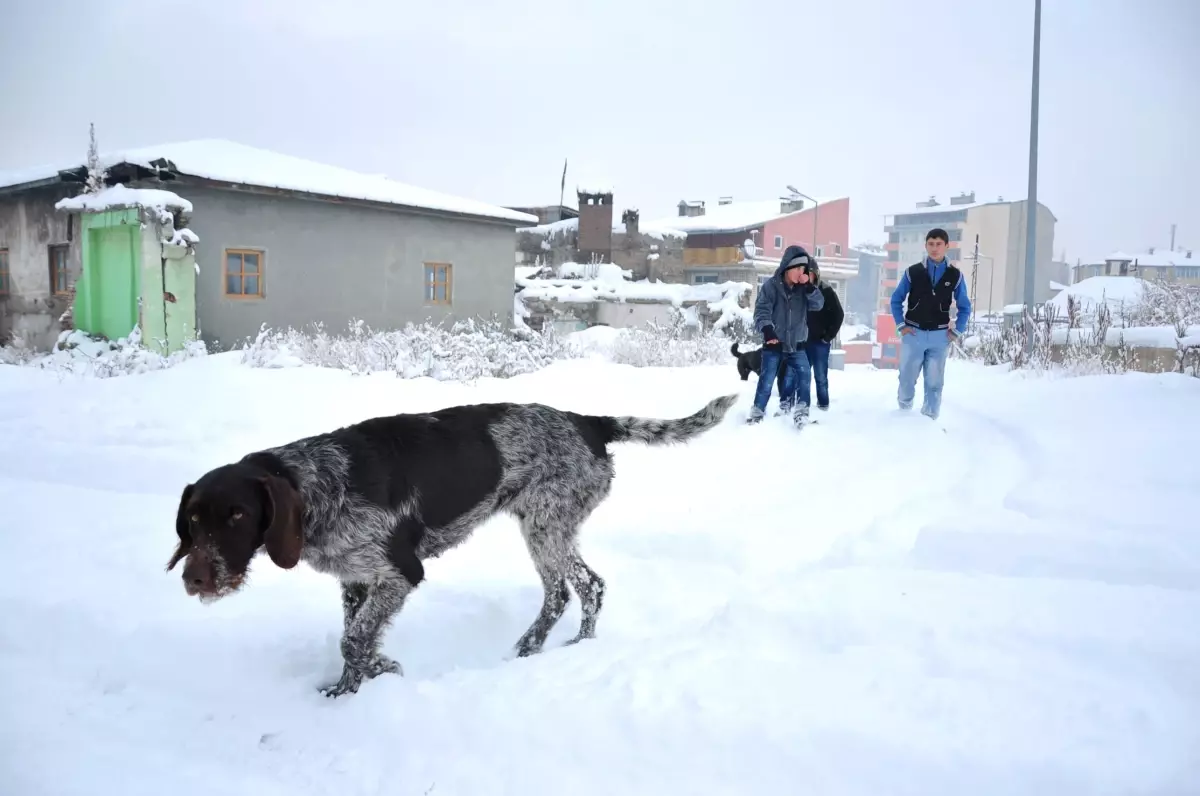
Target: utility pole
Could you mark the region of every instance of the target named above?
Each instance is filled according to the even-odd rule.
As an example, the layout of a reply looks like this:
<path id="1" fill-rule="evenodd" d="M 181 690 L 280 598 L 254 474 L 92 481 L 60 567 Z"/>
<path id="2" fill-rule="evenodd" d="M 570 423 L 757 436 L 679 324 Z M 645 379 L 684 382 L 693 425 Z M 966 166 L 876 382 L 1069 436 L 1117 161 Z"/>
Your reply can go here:
<path id="1" fill-rule="evenodd" d="M 971 320 L 973 325 L 977 310 L 976 293 L 976 288 L 979 259 L 979 236 L 978 232 L 975 236 L 973 255 L 973 262 L 971 276 L 970 296 L 971 306 Z"/>
<path id="2" fill-rule="evenodd" d="M 1177 224 L 1173 223 L 1171 224 L 1170 247 L 1170 251 L 1175 252 L 1176 228 Z"/>
<path id="3" fill-rule="evenodd" d="M 560 213 L 565 197 L 565 179 L 567 171 L 567 160 L 565 157 L 564 164 L 560 186 Z"/>
<path id="4" fill-rule="evenodd" d="M 1037 237 L 1036 233 L 1037 203 L 1038 126 L 1040 64 L 1040 50 L 1041 0 L 1035 0 L 1035 10 L 1031 98 L 1028 193 L 1027 203 L 1025 273 L 1024 298 L 1027 328 L 1026 343 L 1026 354 L 1031 358 L 1033 353 L 1035 324 L 1033 318 L 1036 277 L 1036 267 Z"/>

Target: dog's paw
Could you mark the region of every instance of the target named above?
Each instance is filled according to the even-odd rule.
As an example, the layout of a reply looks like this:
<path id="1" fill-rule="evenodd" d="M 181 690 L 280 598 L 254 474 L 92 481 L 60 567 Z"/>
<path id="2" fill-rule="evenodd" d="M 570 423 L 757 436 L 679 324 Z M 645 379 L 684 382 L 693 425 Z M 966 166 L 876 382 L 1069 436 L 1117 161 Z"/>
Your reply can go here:
<path id="1" fill-rule="evenodd" d="M 594 639 L 596 634 L 592 633 L 584 633 L 582 630 L 578 635 L 563 643 L 563 647 L 568 647 L 576 645 L 582 641 Z"/>
<path id="2" fill-rule="evenodd" d="M 368 666 L 364 674 L 367 679 L 372 679 L 386 673 L 403 675 L 403 670 L 401 666 L 398 662 L 383 655 L 377 655 Z"/>
<path id="3" fill-rule="evenodd" d="M 522 637 L 514 646 L 512 654 L 517 658 L 523 658 L 538 654 L 543 649 L 543 644 L 527 637 Z"/>
<path id="4" fill-rule="evenodd" d="M 319 689 L 322 694 L 329 698 L 336 698 L 348 694 L 352 694 L 357 692 L 363 680 L 362 673 L 345 666 L 341 679 L 336 683 L 330 685 L 324 686 Z"/>

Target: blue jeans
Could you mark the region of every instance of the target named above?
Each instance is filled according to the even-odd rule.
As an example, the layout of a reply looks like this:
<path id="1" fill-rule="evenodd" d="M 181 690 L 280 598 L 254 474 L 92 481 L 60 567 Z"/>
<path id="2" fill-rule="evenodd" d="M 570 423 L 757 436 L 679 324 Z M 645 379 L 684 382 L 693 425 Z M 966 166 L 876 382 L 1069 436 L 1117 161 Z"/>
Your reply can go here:
<path id="1" fill-rule="evenodd" d="M 820 340 L 809 340 L 806 344 L 806 353 L 811 365 L 812 376 L 816 386 L 817 405 L 824 409 L 829 406 L 828 377 L 831 344 Z M 807 376 L 805 380 L 807 385 Z"/>
<path id="2" fill-rule="evenodd" d="M 780 402 L 781 411 L 790 411 L 797 397 L 805 407 L 810 403 L 810 365 L 806 352 L 802 349 L 792 352 L 783 352 L 777 347 L 763 347 L 761 368 L 755 392 L 753 415 L 758 416 L 764 415 L 780 365 L 786 368 L 781 389 Z"/>
<path id="3" fill-rule="evenodd" d="M 921 413 L 937 419 L 940 410 L 946 363 L 949 351 L 948 330 L 927 331 L 917 330 L 901 336 L 899 373 L 898 402 L 901 409 L 911 409 L 915 395 L 917 375 L 923 375 L 924 398 Z"/>

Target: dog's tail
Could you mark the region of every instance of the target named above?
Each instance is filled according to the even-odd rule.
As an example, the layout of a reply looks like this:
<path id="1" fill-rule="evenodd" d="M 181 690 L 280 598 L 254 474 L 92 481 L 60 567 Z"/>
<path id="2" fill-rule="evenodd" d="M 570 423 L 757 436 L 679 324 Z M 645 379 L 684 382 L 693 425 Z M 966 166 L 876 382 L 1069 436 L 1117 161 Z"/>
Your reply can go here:
<path id="1" fill-rule="evenodd" d="M 687 417 L 672 419 L 662 419 L 624 416 L 595 418 L 602 426 L 606 442 L 638 442 L 650 445 L 671 444 L 689 441 L 718 425 L 738 399 L 738 394 L 731 394 L 713 399 L 697 412 Z"/>
<path id="2" fill-rule="evenodd" d="M 736 341 L 732 343 L 731 350 L 731 354 L 735 357 L 739 357 L 740 355 L 738 344 Z"/>

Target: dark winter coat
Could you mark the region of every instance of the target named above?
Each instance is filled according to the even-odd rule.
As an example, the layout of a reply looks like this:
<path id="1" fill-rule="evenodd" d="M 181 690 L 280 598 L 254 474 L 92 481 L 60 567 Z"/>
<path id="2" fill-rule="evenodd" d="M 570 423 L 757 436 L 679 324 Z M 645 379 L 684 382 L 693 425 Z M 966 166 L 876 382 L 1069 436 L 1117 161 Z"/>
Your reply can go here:
<path id="1" fill-rule="evenodd" d="M 817 280 L 818 289 L 824 298 L 824 305 L 820 310 L 808 313 L 808 328 L 809 340 L 813 341 L 818 340 L 831 344 L 837 336 L 844 321 L 844 311 L 836 292 L 830 285 L 822 280 Z"/>
<path id="2" fill-rule="evenodd" d="M 783 275 L 785 271 L 798 267 L 808 271 L 812 260 L 803 247 L 794 245 L 787 248 L 775 273 L 760 286 L 754 312 L 755 329 L 763 335 L 764 343 L 772 339 L 780 340 L 782 352 L 791 352 L 801 349 L 808 338 L 808 313 L 818 311 L 824 306 L 825 296 L 811 284 L 791 286 L 784 282 Z"/>

